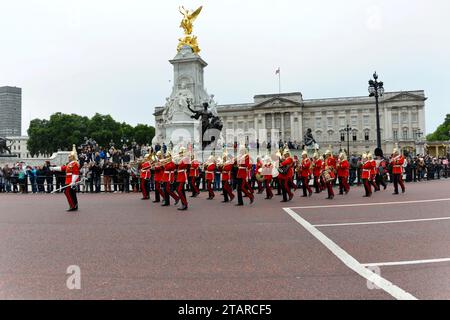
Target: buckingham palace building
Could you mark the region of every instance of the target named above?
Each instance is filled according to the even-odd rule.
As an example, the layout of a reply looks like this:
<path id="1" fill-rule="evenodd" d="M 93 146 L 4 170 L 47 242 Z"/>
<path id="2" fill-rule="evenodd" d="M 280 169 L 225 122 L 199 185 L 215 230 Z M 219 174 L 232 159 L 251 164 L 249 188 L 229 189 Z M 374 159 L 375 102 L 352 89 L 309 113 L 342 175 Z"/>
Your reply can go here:
<path id="1" fill-rule="evenodd" d="M 270 136 L 275 133 L 281 141 L 286 142 L 290 141 L 297 145 L 302 145 L 304 135 L 308 128 L 312 129 L 312 134 L 322 150 L 330 148 L 335 152 L 347 149 L 347 130 L 349 140 L 350 152 L 359 154 L 368 151 L 372 152 L 376 146 L 376 114 L 375 97 L 355 97 L 316 99 L 303 99 L 301 92 L 288 93 L 259 95 L 254 96 L 253 103 L 222 105 L 217 106 L 217 110 L 223 122 L 225 130 L 255 131 L 259 132 L 264 128 L 268 137 L 258 137 L 260 144 L 275 140 Z M 423 90 L 417 91 L 387 92 L 380 98 L 379 108 L 382 148 L 385 153 L 391 153 L 394 147 L 399 147 L 405 152 L 422 155 L 425 143 L 424 139 L 425 125 L 425 104 L 426 98 Z"/>

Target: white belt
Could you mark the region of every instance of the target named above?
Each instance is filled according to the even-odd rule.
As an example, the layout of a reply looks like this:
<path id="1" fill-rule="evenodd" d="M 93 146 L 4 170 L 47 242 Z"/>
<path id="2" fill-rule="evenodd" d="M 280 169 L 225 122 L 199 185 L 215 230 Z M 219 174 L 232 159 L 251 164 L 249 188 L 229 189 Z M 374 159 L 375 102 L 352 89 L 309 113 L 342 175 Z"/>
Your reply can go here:
<path id="1" fill-rule="evenodd" d="M 214 174 L 214 171 L 206 171 L 207 175 L 209 173 L 210 174 Z"/>
<path id="2" fill-rule="evenodd" d="M 181 170 L 178 170 L 179 173 L 182 173 L 186 171 L 185 169 Z"/>

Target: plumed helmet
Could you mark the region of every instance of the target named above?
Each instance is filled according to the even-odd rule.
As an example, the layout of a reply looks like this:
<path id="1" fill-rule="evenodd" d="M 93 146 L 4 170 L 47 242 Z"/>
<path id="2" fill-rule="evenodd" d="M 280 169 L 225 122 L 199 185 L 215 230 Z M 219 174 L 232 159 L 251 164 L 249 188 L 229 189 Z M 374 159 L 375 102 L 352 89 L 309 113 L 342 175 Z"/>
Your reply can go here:
<path id="1" fill-rule="evenodd" d="M 371 158 L 373 158 L 371 153 L 368 153 L 367 156 L 368 159 L 371 160 L 373 159 Z"/>
<path id="2" fill-rule="evenodd" d="M 73 146 L 72 150 L 69 155 L 69 160 L 70 158 L 73 162 L 74 161 L 78 160 L 77 155 L 76 147 L 74 143 Z"/>
<path id="3" fill-rule="evenodd" d="M 345 160 L 347 157 L 345 152 L 341 152 L 339 156 L 340 159 Z"/>
<path id="4" fill-rule="evenodd" d="M 393 150 L 393 154 L 398 154 L 399 153 L 397 148 L 394 148 Z"/>
<path id="5" fill-rule="evenodd" d="M 308 153 L 305 149 L 302 153 L 302 156 L 306 156 L 304 155 L 308 156 Z"/>
<path id="6" fill-rule="evenodd" d="M 315 152 L 313 156 L 313 157 L 317 159 L 318 157 L 319 159 L 319 153 L 317 152 Z"/>
<path id="7" fill-rule="evenodd" d="M 184 155 L 186 152 L 186 148 L 182 147 L 180 147 L 179 152 L 180 155 Z"/>
<path id="8" fill-rule="evenodd" d="M 149 160 L 151 156 L 149 155 L 151 154 L 145 154 L 144 158 L 145 160 Z"/>
<path id="9" fill-rule="evenodd" d="M 362 159 L 367 159 L 367 154 L 365 153 L 362 154 Z"/>
<path id="10" fill-rule="evenodd" d="M 162 151 L 160 150 L 155 154 L 159 157 L 162 156 Z"/>
<path id="11" fill-rule="evenodd" d="M 289 148 L 285 148 L 283 151 L 283 156 L 286 155 L 290 155 L 291 154 Z"/>
<path id="12" fill-rule="evenodd" d="M 328 148 L 325 153 L 325 155 L 331 155 L 332 153 Z"/>

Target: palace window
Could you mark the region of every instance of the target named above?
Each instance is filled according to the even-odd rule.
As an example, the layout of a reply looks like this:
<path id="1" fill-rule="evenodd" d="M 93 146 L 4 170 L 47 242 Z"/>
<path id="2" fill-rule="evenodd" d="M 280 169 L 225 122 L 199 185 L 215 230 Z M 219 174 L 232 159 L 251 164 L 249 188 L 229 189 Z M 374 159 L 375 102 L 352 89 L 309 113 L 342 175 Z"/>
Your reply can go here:
<path id="1" fill-rule="evenodd" d="M 399 118 L 397 113 L 393 113 L 392 116 L 392 120 L 393 124 L 398 124 Z"/>
<path id="2" fill-rule="evenodd" d="M 364 133 L 365 141 L 369 141 L 370 139 L 369 131 L 367 129 Z"/>
<path id="3" fill-rule="evenodd" d="M 275 128 L 277 129 L 281 129 L 281 115 L 280 113 L 276 113 L 275 116 Z"/>
<path id="4" fill-rule="evenodd" d="M 363 118 L 363 122 L 364 126 L 369 126 L 369 121 L 370 119 L 368 115 L 364 115 Z"/>
<path id="5" fill-rule="evenodd" d="M 340 117 L 339 122 L 340 120 L 340 127 L 345 127 L 345 118 L 344 117 Z"/>
<path id="6" fill-rule="evenodd" d="M 352 135 L 352 139 L 355 143 L 357 140 L 357 132 L 355 131 L 353 131 Z"/>
<path id="7" fill-rule="evenodd" d="M 411 117 L 411 121 L 415 123 L 419 122 L 418 121 L 418 115 L 415 111 L 414 113 L 412 113 Z"/>
<path id="8" fill-rule="evenodd" d="M 289 112 L 285 112 L 287 113 L 284 113 L 284 128 L 287 129 L 291 128 L 291 114 Z"/>
<path id="9" fill-rule="evenodd" d="M 404 129 L 403 130 L 403 139 L 406 140 L 408 139 L 408 129 L 406 128 Z"/>
<path id="10" fill-rule="evenodd" d="M 343 132 L 340 133 L 340 138 L 341 142 L 344 142 L 345 140 L 345 133 Z"/>
<path id="11" fill-rule="evenodd" d="M 398 130 L 393 130 L 393 140 L 396 141 L 398 140 Z"/>
<path id="12" fill-rule="evenodd" d="M 321 118 L 316 118 L 316 128 L 321 128 Z"/>
<path id="13" fill-rule="evenodd" d="M 328 117 L 327 120 L 327 127 L 329 128 L 333 128 L 333 119 L 332 117 Z"/>
<path id="14" fill-rule="evenodd" d="M 357 116 L 352 116 L 351 119 L 351 125 L 353 126 L 357 126 Z"/>
<path id="15" fill-rule="evenodd" d="M 265 125 L 266 129 L 271 129 L 272 127 L 272 114 L 268 113 L 266 113 L 265 116 Z"/>
<path id="16" fill-rule="evenodd" d="M 402 123 L 407 123 L 408 121 L 408 113 L 406 112 L 402 112 L 401 119 L 402 119 Z"/>

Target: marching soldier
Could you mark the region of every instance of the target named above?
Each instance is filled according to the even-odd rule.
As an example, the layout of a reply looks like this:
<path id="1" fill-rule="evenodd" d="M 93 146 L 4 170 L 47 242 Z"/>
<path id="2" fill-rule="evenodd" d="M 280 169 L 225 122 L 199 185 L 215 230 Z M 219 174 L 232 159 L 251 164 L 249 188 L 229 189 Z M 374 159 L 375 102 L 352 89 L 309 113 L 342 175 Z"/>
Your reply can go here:
<path id="1" fill-rule="evenodd" d="M 162 206 L 170 206 L 170 197 L 172 197 L 175 201 L 175 205 L 177 205 L 179 201 L 179 197 L 172 190 L 172 185 L 174 182 L 176 165 L 173 162 L 171 153 L 168 151 L 166 155 L 166 159 L 163 162 L 164 173 L 163 174 L 163 178 L 165 193 L 165 200 Z"/>
<path id="2" fill-rule="evenodd" d="M 186 149 L 183 147 L 181 147 L 179 153 L 179 157 L 180 159 L 177 166 L 177 176 L 176 181 L 178 185 L 177 186 L 177 192 L 178 196 L 181 201 L 182 205 L 178 210 L 183 210 L 183 211 L 188 209 L 188 203 L 186 198 L 185 189 L 185 184 L 187 181 L 187 169 L 189 165 L 190 159 L 186 154 Z"/>
<path id="3" fill-rule="evenodd" d="M 272 173 L 273 169 L 272 161 L 271 160 L 270 156 L 266 156 L 264 162 L 264 166 L 263 166 L 261 174 L 264 176 L 264 180 L 266 192 L 266 198 L 264 198 L 269 200 L 273 198 L 273 194 L 271 186 L 271 184 L 273 177 Z"/>
<path id="4" fill-rule="evenodd" d="M 221 202 L 226 203 L 232 201 L 235 197 L 235 196 L 232 191 L 231 184 L 230 186 L 231 172 L 232 171 L 234 164 L 234 160 L 232 159 L 228 159 L 228 157 L 227 153 L 223 153 L 223 161 L 221 167 L 220 165 L 221 171 L 221 176 L 223 191 L 224 200 Z"/>
<path id="5" fill-rule="evenodd" d="M 376 165 L 376 176 L 375 181 L 377 185 L 377 186 L 380 190 L 380 186 L 383 186 L 384 189 L 382 190 L 386 190 L 387 186 L 385 181 L 386 167 L 386 162 L 384 158 L 382 156 L 378 155 L 377 154 Z"/>
<path id="6" fill-rule="evenodd" d="M 154 163 L 154 169 L 155 193 L 155 198 L 154 203 L 159 203 L 161 200 L 161 196 L 164 200 L 165 198 L 165 194 L 163 190 L 161 185 L 162 183 L 164 172 L 164 168 L 162 164 L 161 165 L 162 155 L 162 151 L 157 151 L 156 156 Z"/>
<path id="7" fill-rule="evenodd" d="M 320 193 L 323 191 L 321 179 L 322 171 L 323 161 L 317 152 L 315 152 L 313 158 L 314 156 L 313 167 L 313 173 L 314 181 L 315 193 Z"/>
<path id="8" fill-rule="evenodd" d="M 377 185 L 375 181 L 376 177 L 376 168 L 377 170 L 376 160 L 374 160 L 372 154 L 368 152 L 367 156 L 369 163 L 370 161 L 371 166 L 370 177 L 369 182 L 374 189 L 375 192 L 380 191 L 380 189 L 378 185 Z"/>
<path id="9" fill-rule="evenodd" d="M 200 164 L 198 160 L 195 157 L 194 153 L 192 153 L 191 158 L 191 163 L 189 169 L 189 179 L 190 189 L 192 193 L 191 197 L 195 198 L 196 197 L 200 194 L 200 191 L 198 187 L 197 182 L 199 175 L 199 168 Z"/>
<path id="10" fill-rule="evenodd" d="M 303 196 L 301 197 L 307 197 L 312 195 L 312 190 L 309 185 L 309 180 L 311 173 L 311 161 L 308 157 L 308 155 L 307 151 L 303 151 L 302 153 L 301 168 L 300 168 L 302 183 L 303 192 Z"/>
<path id="11" fill-rule="evenodd" d="M 403 180 L 403 167 L 405 160 L 405 158 L 399 152 L 397 148 L 396 147 L 393 151 L 391 163 L 392 167 L 393 178 L 394 186 L 394 195 L 399 195 L 398 186 L 400 184 L 402 191 L 402 193 L 405 193 L 406 189 Z"/>
<path id="12" fill-rule="evenodd" d="M 330 200 L 334 199 L 333 183 L 336 177 L 336 161 L 333 156 L 331 151 L 327 150 L 325 154 L 326 157 L 324 163 L 324 170 L 323 170 L 326 177 L 324 177 L 325 182 L 328 193 L 328 195 L 327 199 L 331 199 Z"/>
<path id="13" fill-rule="evenodd" d="M 349 163 L 347 159 L 346 155 L 343 151 L 339 156 L 338 167 L 337 171 L 338 175 L 339 185 L 339 193 L 340 195 L 347 194 L 349 193 L 350 187 L 348 183 L 349 171 Z"/>
<path id="14" fill-rule="evenodd" d="M 244 205 L 242 193 L 244 193 L 250 200 L 251 205 L 254 201 L 254 196 L 249 187 L 248 182 L 248 172 L 251 168 L 250 157 L 245 148 L 246 147 L 241 147 L 239 155 L 237 159 L 238 170 L 237 174 L 238 186 L 237 190 L 238 196 L 238 202 L 237 206 L 242 206 Z"/>
<path id="15" fill-rule="evenodd" d="M 293 158 L 291 157 L 289 149 L 285 149 L 283 153 L 283 162 L 281 162 L 279 166 L 282 171 L 278 177 L 281 183 L 281 187 L 282 191 L 283 199 L 281 202 L 287 202 L 292 200 L 294 195 L 291 190 L 290 180 L 291 180 L 294 174 L 293 166 L 294 164 Z M 289 200 L 287 199 L 289 195 Z"/>
<path id="16" fill-rule="evenodd" d="M 149 182 L 151 174 L 150 167 L 151 169 L 150 160 L 150 154 L 146 154 L 140 168 L 140 178 L 141 188 L 142 196 L 143 194 L 142 200 L 146 200 L 150 199 L 150 187 Z"/>
<path id="17" fill-rule="evenodd" d="M 365 194 L 364 197 L 371 197 L 372 195 L 372 191 L 370 181 L 369 183 L 370 178 L 370 174 L 372 165 L 368 159 L 367 155 L 365 152 L 362 156 L 362 171 L 361 176 L 365 190 Z"/>
<path id="18" fill-rule="evenodd" d="M 59 167 L 50 167 L 50 171 L 56 171 L 65 172 L 66 176 L 65 181 L 65 185 L 64 193 L 67 199 L 69 206 L 68 212 L 73 212 L 78 210 L 78 203 L 76 193 L 76 186 L 79 179 L 79 165 L 77 161 L 77 153 L 75 145 L 73 145 L 73 151 L 69 154 L 68 159 L 69 161 L 67 165 Z"/>
<path id="19" fill-rule="evenodd" d="M 207 188 L 209 195 L 210 196 L 206 199 L 209 200 L 213 200 L 215 196 L 215 194 L 212 187 L 212 183 L 214 179 L 214 175 L 216 167 L 215 158 L 211 155 L 208 160 L 205 164 L 205 177 Z"/>
<path id="20" fill-rule="evenodd" d="M 258 192 L 256 193 L 261 194 L 262 194 L 264 190 L 263 188 L 263 184 L 261 180 L 256 179 L 256 174 L 260 172 L 260 168 L 261 170 L 263 166 L 263 163 L 260 157 L 258 157 L 257 160 L 255 174 L 255 179 L 257 183 Z"/>

